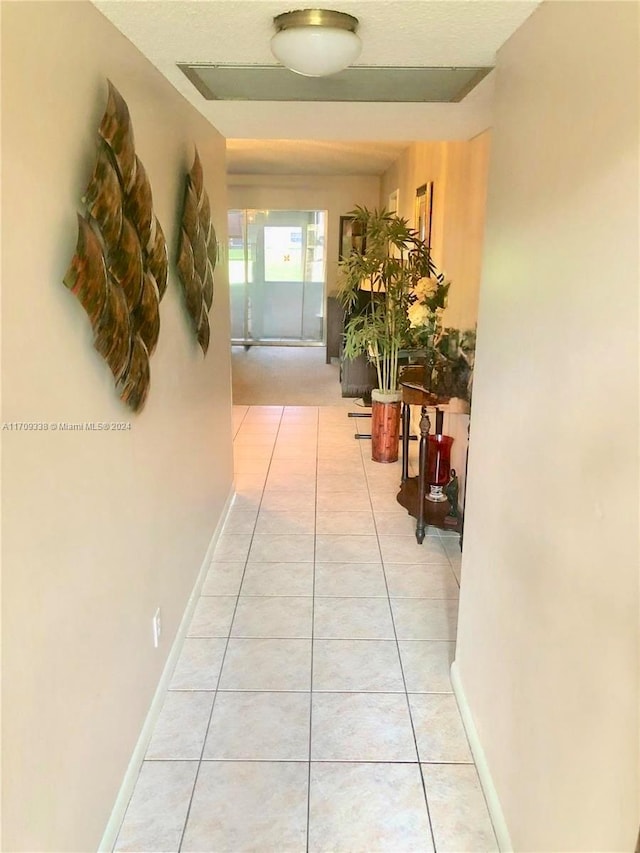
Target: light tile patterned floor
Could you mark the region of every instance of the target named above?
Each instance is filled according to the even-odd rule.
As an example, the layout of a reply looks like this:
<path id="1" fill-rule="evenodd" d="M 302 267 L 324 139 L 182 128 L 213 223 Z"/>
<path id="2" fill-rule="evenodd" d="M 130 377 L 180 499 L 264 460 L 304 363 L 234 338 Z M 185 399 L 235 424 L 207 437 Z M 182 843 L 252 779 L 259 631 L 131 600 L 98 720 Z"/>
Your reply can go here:
<path id="1" fill-rule="evenodd" d="M 457 537 L 431 528 L 422 547 L 415 542 L 414 522 L 396 502 L 401 465 L 379 465 L 370 461 L 370 442 L 354 440 L 355 430 L 367 431 L 370 421 L 349 419 L 345 408 L 238 407 L 234 408 L 236 497 L 218 545 L 115 847 L 118 851 L 199 851 L 239 853 L 421 851 L 484 853 L 498 849 L 449 680 L 455 640 L 460 559 Z"/>

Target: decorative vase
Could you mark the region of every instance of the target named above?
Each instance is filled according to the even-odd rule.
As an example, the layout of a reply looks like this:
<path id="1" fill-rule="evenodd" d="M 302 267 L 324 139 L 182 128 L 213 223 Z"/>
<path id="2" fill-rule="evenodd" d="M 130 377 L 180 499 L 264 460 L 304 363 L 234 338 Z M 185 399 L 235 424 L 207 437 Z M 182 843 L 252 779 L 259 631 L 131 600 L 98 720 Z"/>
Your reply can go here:
<path id="1" fill-rule="evenodd" d="M 375 388 L 372 392 L 372 426 L 371 430 L 372 442 L 372 461 L 384 463 L 391 463 L 397 461 L 399 448 L 401 392 L 397 391 L 384 393 Z"/>
<path id="2" fill-rule="evenodd" d="M 447 500 L 447 496 L 443 493 L 443 488 L 447 485 L 450 479 L 450 457 L 453 438 L 447 435 L 437 434 L 428 436 L 429 445 L 428 462 L 428 481 L 430 489 L 427 499 L 434 502 L 443 502 Z"/>

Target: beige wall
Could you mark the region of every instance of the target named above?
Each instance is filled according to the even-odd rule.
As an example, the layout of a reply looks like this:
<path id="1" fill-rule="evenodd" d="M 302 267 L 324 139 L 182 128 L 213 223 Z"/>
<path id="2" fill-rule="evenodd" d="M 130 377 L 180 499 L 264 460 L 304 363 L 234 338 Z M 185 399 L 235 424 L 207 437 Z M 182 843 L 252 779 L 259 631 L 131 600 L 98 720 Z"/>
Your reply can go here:
<path id="1" fill-rule="evenodd" d="M 412 143 L 401 156 L 382 176 L 381 187 L 381 205 L 389 208 L 389 194 L 399 190 L 397 214 L 407 220 L 411 226 L 415 227 L 415 207 L 416 189 L 428 181 L 434 181 L 434 194 L 431 235 L 431 243 L 434 259 L 439 268 L 443 269 L 444 219 L 444 192 L 446 177 L 447 142 L 437 142 Z"/>
<path id="2" fill-rule="evenodd" d="M 486 245 L 482 279 L 457 656 L 460 677 L 515 851 L 627 851 L 633 849 L 638 831 L 638 197 L 638 4 L 624 3 L 544 3 L 499 52 L 489 188 Z"/>
<path id="3" fill-rule="evenodd" d="M 327 296 L 336 292 L 337 278 L 340 216 L 345 215 L 357 205 L 373 208 L 379 204 L 380 180 L 377 176 L 366 177 L 324 176 L 229 175 L 229 209 L 327 209 Z"/>
<path id="4" fill-rule="evenodd" d="M 2 433 L 3 633 L 3 850 L 86 851 L 97 848 L 189 595 L 232 484 L 228 290 L 225 259 L 217 270 L 211 349 L 204 360 L 189 328 L 173 264 L 184 175 L 198 143 L 218 233 L 226 245 L 225 141 L 89 3 L 2 3 L 2 244 L 3 422 L 131 422 L 131 431 L 106 433 L 74 432 Z M 106 77 L 111 79 L 130 105 L 137 150 L 152 184 L 155 209 L 167 236 L 171 261 L 168 289 L 161 305 L 161 334 L 151 362 L 151 389 L 145 410 L 137 417 L 119 402 L 108 367 L 93 349 L 89 324 L 82 307 L 61 283 L 77 242 L 76 212 L 93 167 L 97 128 L 106 103 Z M 152 615 L 161 606 L 164 630 L 159 650 L 152 646 Z"/>
<path id="5" fill-rule="evenodd" d="M 383 176 L 381 188 L 381 204 L 388 206 L 389 193 L 399 189 L 399 214 L 413 226 L 415 222 L 415 194 L 418 186 L 433 180 L 434 188 L 432 223 L 432 239 L 433 257 L 438 267 L 452 282 L 445 322 L 449 325 L 460 328 L 471 328 L 476 324 L 479 283 L 483 245 L 487 179 L 490 145 L 490 131 L 486 131 L 472 140 L 413 143 L 399 159 Z"/>
<path id="6" fill-rule="evenodd" d="M 472 328 L 477 322 L 478 299 L 483 249 L 489 157 L 491 133 L 486 131 L 468 142 L 447 142 L 446 147 L 446 165 L 443 207 L 443 230 L 442 264 L 447 276 L 452 281 L 446 314 L 446 323 L 457 328 Z"/>

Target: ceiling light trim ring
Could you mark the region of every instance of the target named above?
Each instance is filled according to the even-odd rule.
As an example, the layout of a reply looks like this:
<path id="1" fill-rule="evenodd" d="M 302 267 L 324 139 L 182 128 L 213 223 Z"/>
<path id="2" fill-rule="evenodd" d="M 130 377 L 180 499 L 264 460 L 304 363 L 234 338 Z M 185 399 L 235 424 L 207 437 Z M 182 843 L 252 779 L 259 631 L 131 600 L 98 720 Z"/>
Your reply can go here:
<path id="1" fill-rule="evenodd" d="M 346 13 L 333 10 L 317 9 L 303 9 L 278 14 L 273 20 L 274 26 L 278 32 L 298 27 L 328 27 L 344 30 L 355 33 L 359 23 L 358 19 Z"/>

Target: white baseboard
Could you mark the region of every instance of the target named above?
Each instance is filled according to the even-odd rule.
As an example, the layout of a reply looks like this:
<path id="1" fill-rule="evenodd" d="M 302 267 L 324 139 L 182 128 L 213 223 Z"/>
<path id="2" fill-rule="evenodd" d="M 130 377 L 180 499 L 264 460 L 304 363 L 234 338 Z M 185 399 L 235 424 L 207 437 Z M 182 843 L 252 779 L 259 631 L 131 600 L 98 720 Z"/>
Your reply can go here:
<path id="1" fill-rule="evenodd" d="M 451 680 L 454 692 L 475 763 L 481 785 L 498 844 L 501 853 L 513 853 L 513 847 L 498 795 L 493 782 L 488 763 L 477 732 L 460 677 L 458 666 L 455 660 L 451 667 Z"/>
<path id="2" fill-rule="evenodd" d="M 126 771 L 111 814 L 98 849 L 98 853 L 108 853 L 113 850 L 121 824 L 136 783 L 155 725 L 163 705 L 167 689 L 182 648 L 189 625 L 213 556 L 214 551 L 236 493 L 232 487 L 216 527 L 212 536 L 166 662 L 137 742 Z"/>

